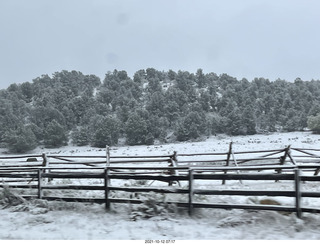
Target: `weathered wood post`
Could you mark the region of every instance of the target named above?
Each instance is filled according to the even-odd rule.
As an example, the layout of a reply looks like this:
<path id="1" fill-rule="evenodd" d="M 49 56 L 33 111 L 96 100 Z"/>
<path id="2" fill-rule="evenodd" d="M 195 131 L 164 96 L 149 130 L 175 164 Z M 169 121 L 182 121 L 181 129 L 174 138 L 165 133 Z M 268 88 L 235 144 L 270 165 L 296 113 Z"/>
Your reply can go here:
<path id="1" fill-rule="evenodd" d="M 108 168 L 110 165 L 110 148 L 107 144 L 106 146 L 106 167 Z M 108 185 L 110 185 L 110 180 L 108 177 Z"/>
<path id="2" fill-rule="evenodd" d="M 286 149 L 285 147 L 284 154 L 284 155 L 280 157 L 280 165 L 284 165 L 285 161 L 287 157 L 290 152 L 290 144 Z M 277 169 L 276 172 L 280 174 L 282 173 L 282 169 Z M 280 181 L 278 180 L 274 181 L 276 182 Z"/>
<path id="3" fill-rule="evenodd" d="M 38 198 L 41 199 L 42 199 L 42 169 L 38 169 Z"/>
<path id="4" fill-rule="evenodd" d="M 171 157 L 170 155 L 169 163 L 169 167 L 173 167 L 174 168 L 178 167 L 178 165 L 177 161 L 178 161 L 177 157 L 177 153 L 175 150 L 174 153 Z M 179 174 L 178 170 L 174 169 L 170 169 L 169 171 L 170 175 L 178 176 Z M 173 185 L 173 181 L 169 181 L 169 186 L 172 186 Z M 179 186 L 181 186 L 180 182 L 178 181 L 177 181 Z"/>
<path id="5" fill-rule="evenodd" d="M 107 144 L 106 146 L 106 166 L 109 167 L 110 165 L 110 148 Z"/>
<path id="6" fill-rule="evenodd" d="M 292 156 L 291 154 L 291 150 L 289 150 L 288 153 L 288 157 L 289 157 L 292 164 L 295 165 L 296 165 L 296 161 L 295 160 Z"/>
<path id="7" fill-rule="evenodd" d="M 49 166 L 49 162 L 45 153 L 42 154 L 43 161 L 42 166 L 44 167 L 48 167 Z"/>
<path id="8" fill-rule="evenodd" d="M 234 154 L 233 149 L 231 149 L 231 152 L 234 163 L 237 168 L 238 166 L 238 164 Z M 239 172 L 241 171 L 237 170 L 237 174 L 241 173 Z M 240 184 L 242 184 L 242 180 L 239 180 Z"/>
<path id="9" fill-rule="evenodd" d="M 290 146 L 291 148 L 290 144 L 287 148 L 285 148 L 284 152 L 285 152 L 283 156 L 281 157 L 280 158 L 280 165 L 284 165 L 286 159 L 290 151 Z"/>
<path id="10" fill-rule="evenodd" d="M 194 178 L 193 173 L 193 169 L 189 169 L 188 181 L 189 184 L 188 188 L 189 192 L 188 201 L 188 211 L 190 216 L 192 216 L 194 211 L 193 206 L 193 199 L 194 195 L 193 184 Z"/>
<path id="11" fill-rule="evenodd" d="M 105 170 L 104 174 L 105 178 L 104 176 L 104 181 L 105 197 L 105 206 L 106 210 L 110 210 L 110 206 L 109 193 L 109 187 L 110 183 L 109 174 L 110 170 L 108 166 Z"/>
<path id="12" fill-rule="evenodd" d="M 301 197 L 300 180 L 301 182 L 300 175 L 300 170 L 301 169 L 297 168 L 295 170 L 295 178 L 294 176 L 295 182 L 295 195 L 296 211 L 297 217 L 300 218 L 302 217 L 301 204 Z"/>
<path id="13" fill-rule="evenodd" d="M 227 155 L 226 166 L 227 167 L 229 167 L 231 152 L 232 154 L 232 146 L 233 142 L 230 142 L 229 146 L 229 150 Z M 222 182 L 223 186 L 225 183 L 225 178 Z M 227 170 L 226 171 L 225 169 L 224 174 L 227 174 Z"/>
<path id="14" fill-rule="evenodd" d="M 174 151 L 174 154 L 172 156 L 172 160 L 176 163 L 178 161 L 177 156 L 177 151 Z"/>
<path id="15" fill-rule="evenodd" d="M 49 166 L 49 161 L 45 153 L 42 154 L 43 161 L 42 166 L 46 168 L 50 167 Z M 48 171 L 50 174 L 50 170 L 48 169 L 43 169 L 43 173 L 47 173 Z M 52 178 L 48 178 L 48 182 L 52 181 L 53 180 Z"/>

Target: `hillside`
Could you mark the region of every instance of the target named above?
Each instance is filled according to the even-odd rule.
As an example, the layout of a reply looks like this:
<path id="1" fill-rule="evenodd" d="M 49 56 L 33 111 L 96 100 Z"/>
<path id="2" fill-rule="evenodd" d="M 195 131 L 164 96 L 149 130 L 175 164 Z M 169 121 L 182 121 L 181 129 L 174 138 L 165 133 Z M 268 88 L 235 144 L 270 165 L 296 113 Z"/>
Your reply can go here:
<path id="1" fill-rule="evenodd" d="M 305 129 L 308 125 L 308 118 L 315 116 L 320 112 L 320 81 L 303 81 L 298 78 L 292 83 L 282 80 L 269 81 L 263 78 L 257 78 L 250 82 L 245 79 L 238 80 L 226 74 L 205 73 L 199 68 L 195 74 L 185 71 L 159 71 L 152 68 L 136 71 L 132 79 L 128 76 L 126 71 L 118 71 L 108 72 L 102 82 L 96 75 L 85 75 L 77 71 L 63 71 L 54 73 L 51 77 L 46 75 L 36 78 L 31 82 L 11 85 L 6 89 L 0 91 L 0 145 L 15 153 L 24 153 L 37 147 L 56 148 L 70 144 L 81 146 L 89 145 L 97 147 L 113 146 L 118 144 L 120 139 L 124 139 L 127 145 L 151 145 L 157 142 L 162 143 L 203 139 L 207 136 L 223 133 L 234 136 L 281 131 L 297 131 Z"/>

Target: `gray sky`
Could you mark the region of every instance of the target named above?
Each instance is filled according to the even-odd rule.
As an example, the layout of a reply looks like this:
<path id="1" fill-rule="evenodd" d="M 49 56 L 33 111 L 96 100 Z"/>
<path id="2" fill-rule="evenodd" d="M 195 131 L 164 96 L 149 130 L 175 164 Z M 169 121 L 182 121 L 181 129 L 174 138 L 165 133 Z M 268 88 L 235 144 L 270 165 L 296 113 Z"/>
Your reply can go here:
<path id="1" fill-rule="evenodd" d="M 278 78 L 292 81 L 299 76 L 302 80 L 320 79 L 320 33 L 319 29 L 320 17 L 320 1 L 314 0 L 153 0 L 0 0 L 0 88 L 7 88 L 9 84 L 29 81 L 44 74 L 52 75 L 52 73 L 63 70 L 76 70 L 86 74 L 94 74 L 103 79 L 106 72 L 114 69 L 126 70 L 131 77 L 137 70 L 151 67 L 161 70 L 183 70 L 194 72 L 201 67 L 205 72 L 226 73 L 239 79 L 245 77 L 250 81 L 256 77 L 264 77 L 272 81 Z"/>

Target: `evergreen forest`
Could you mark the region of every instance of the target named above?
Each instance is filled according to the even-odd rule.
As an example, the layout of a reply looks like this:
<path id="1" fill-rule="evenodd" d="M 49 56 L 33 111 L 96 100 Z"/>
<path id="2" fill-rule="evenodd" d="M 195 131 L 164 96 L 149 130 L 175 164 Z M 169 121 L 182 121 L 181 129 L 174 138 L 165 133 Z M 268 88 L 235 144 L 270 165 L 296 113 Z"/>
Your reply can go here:
<path id="1" fill-rule="evenodd" d="M 46 75 L 36 78 L 31 82 L 12 84 L 6 89 L 0 90 L 0 146 L 13 153 L 23 153 L 40 146 L 51 148 L 71 144 L 79 146 L 90 145 L 96 147 L 115 146 L 122 140 L 128 145 L 148 144 L 195 140 L 200 140 L 208 136 L 223 133 L 230 135 L 248 135 L 280 131 L 299 131 L 308 128 L 320 133 L 320 80 L 303 81 L 299 77 L 293 82 L 279 79 L 272 81 L 262 78 L 256 78 L 250 82 L 244 78 L 239 80 L 226 74 L 205 73 L 200 68 L 194 74 L 187 71 L 159 71 L 153 68 L 136 71 L 133 77 L 129 77 L 126 71 L 115 70 L 106 74 L 103 80 L 94 75 L 86 75 L 78 71 L 63 71 L 54 73 L 51 77 Z"/>

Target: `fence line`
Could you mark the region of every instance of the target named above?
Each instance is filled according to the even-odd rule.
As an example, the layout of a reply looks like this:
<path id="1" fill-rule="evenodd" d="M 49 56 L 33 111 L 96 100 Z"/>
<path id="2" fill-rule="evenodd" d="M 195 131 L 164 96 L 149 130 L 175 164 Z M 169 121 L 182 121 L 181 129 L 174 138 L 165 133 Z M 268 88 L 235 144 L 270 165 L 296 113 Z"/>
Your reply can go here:
<path id="1" fill-rule="evenodd" d="M 0 176 L 3 182 L 0 187 L 8 186 L 12 188 L 36 190 L 36 194 L 22 196 L 26 198 L 36 198 L 40 199 L 104 203 L 107 210 L 114 203 L 124 203 L 139 204 L 144 202 L 140 199 L 120 198 L 111 197 L 111 192 L 146 193 L 154 192 L 164 194 L 180 194 L 187 195 L 186 202 L 168 202 L 187 209 L 191 216 L 196 208 L 248 209 L 295 212 L 300 219 L 303 212 L 309 212 L 320 213 L 320 209 L 301 207 L 301 198 L 306 197 L 320 198 L 320 192 L 301 192 L 301 182 L 320 182 L 320 159 L 320 155 L 314 154 L 320 151 L 316 149 L 304 149 L 287 147 L 283 149 L 239 152 L 234 151 L 231 142 L 228 151 L 224 153 L 212 153 L 180 154 L 176 152 L 168 155 L 130 156 L 115 156 L 110 154 L 110 148 L 106 146 L 106 156 L 92 156 L 32 155 L 4 157 L 0 157 L 4 161 L 0 167 Z M 260 191 L 199 189 L 195 188 L 195 183 L 202 180 L 213 181 L 220 181 L 224 184 L 229 180 L 250 181 L 289 181 L 293 182 L 294 191 Z M 215 196 L 219 195 L 252 196 L 278 196 L 291 197 L 295 199 L 295 206 L 285 206 L 226 204 L 220 204 L 204 203 L 195 201 L 197 195 Z M 52 191 L 67 190 L 83 190 L 104 191 L 104 198 L 76 198 L 43 195 L 48 190 Z M 48 179 L 96 179 L 102 181 L 103 185 L 85 185 L 63 184 L 58 185 L 46 184 Z M 130 186 L 121 187 L 112 185 L 113 180 L 153 181 L 147 186 Z M 168 183 L 168 187 L 150 186 L 155 181 Z M 314 170 L 314 176 L 301 175 L 301 171 Z M 186 182 L 187 189 L 183 188 L 179 182 Z M 218 157 L 223 158 L 208 160 L 208 157 Z M 260 154 L 249 158 L 247 154 Z M 23 159 L 24 157 L 26 162 L 14 161 Z M 178 183 L 178 187 L 173 185 L 174 181 Z M 97 158 L 106 159 L 98 162 Z M 202 156 L 207 157 L 201 161 Z M 294 151 L 299 155 L 293 155 Z M 252 171 L 259 171 L 253 174 Z"/>
<path id="2" fill-rule="evenodd" d="M 120 198 L 110 198 L 110 191 L 116 192 L 120 191 L 137 193 L 146 192 L 153 192 L 167 194 L 188 194 L 188 202 L 168 202 L 178 206 L 187 208 L 190 215 L 192 215 L 195 208 L 211 208 L 234 209 L 242 209 L 265 210 L 295 212 L 300 219 L 303 212 L 309 212 L 320 213 L 320 209 L 304 208 L 301 205 L 301 197 L 309 197 L 320 198 L 320 193 L 316 192 L 301 192 L 300 185 L 302 181 L 315 181 L 320 182 L 320 176 L 301 176 L 299 172 L 305 168 L 320 168 L 320 165 L 314 166 L 301 166 L 278 166 L 278 168 L 287 169 L 291 169 L 292 174 L 265 174 L 250 174 L 248 173 L 224 174 L 225 167 L 206 169 L 208 174 L 198 173 L 204 170 L 198 167 L 193 168 L 189 167 L 186 174 L 177 176 L 173 175 L 154 175 L 150 174 L 150 167 L 136 167 L 135 169 L 139 171 L 144 170 L 149 170 L 143 175 L 135 175 L 130 173 L 130 169 L 121 174 L 112 173 L 112 170 L 121 168 L 126 169 L 123 167 L 105 167 L 102 171 L 93 173 L 83 172 L 74 172 L 44 173 L 43 167 L 33 171 L 33 174 L 17 173 L 0 173 L 0 177 L 7 177 L 11 178 L 20 177 L 37 177 L 37 185 L 28 186 L 26 185 L 20 185 L 20 188 L 28 188 L 37 190 L 37 195 L 33 196 L 40 199 L 69 201 L 92 202 L 105 203 L 106 209 L 110 209 L 112 203 L 125 203 L 138 204 L 144 202 L 138 199 Z M 212 190 L 196 189 L 193 183 L 197 180 L 253 180 L 257 181 L 268 180 L 281 180 L 292 181 L 294 185 L 294 191 L 267 191 L 227 190 Z M 295 198 L 295 206 L 248 205 L 230 204 L 216 204 L 195 202 L 194 195 L 227 195 L 250 196 L 282 196 Z M 166 182 L 175 181 L 184 181 L 188 183 L 188 189 L 179 188 L 157 187 L 116 187 L 111 185 L 111 180 L 149 180 Z M 93 190 L 104 191 L 105 199 L 87 198 L 78 198 L 47 196 L 42 195 L 44 190 Z M 94 185 L 45 185 L 43 180 L 48 178 L 59 179 L 102 179 L 104 184 L 100 186 Z M 232 167 L 236 169 L 244 168 L 256 171 L 267 169 L 264 167 L 256 166 L 258 167 Z M 224 173 L 216 174 L 211 173 L 218 170 Z M 19 186 L 15 185 L 10 187 L 18 188 Z M 23 196 L 30 199 L 32 196 Z M 70 170 L 70 168 L 65 169 Z"/>
<path id="3" fill-rule="evenodd" d="M 315 154 L 315 152 L 319 152 L 320 150 L 314 149 L 291 148 L 290 146 L 284 149 L 280 149 L 253 151 L 235 151 L 232 147 L 232 141 L 229 145 L 229 150 L 225 152 L 182 154 L 175 152 L 173 154 L 161 155 L 122 156 L 112 155 L 109 147 L 106 147 L 106 155 L 102 156 L 64 155 L 48 155 L 44 154 L 40 155 L 28 155 L 4 157 L 0 157 L 0 160 L 6 160 L 1 162 L 0 163 L 0 169 L 8 167 L 16 168 L 23 167 L 33 167 L 57 165 L 83 165 L 91 167 L 96 167 L 99 165 L 108 166 L 116 164 L 142 164 L 163 163 L 168 165 L 174 161 L 175 166 L 192 164 L 192 166 L 199 165 L 204 166 L 208 165 L 223 166 L 232 166 L 237 163 L 239 165 L 246 164 L 257 165 L 267 161 L 264 165 L 272 165 L 277 164 L 282 165 L 286 164 L 309 163 L 320 163 L 320 155 Z M 253 154 L 260 154 L 257 158 L 257 156 L 243 158 L 243 156 L 247 156 Z M 23 162 L 21 161 L 18 162 L 14 159 L 27 159 Z M 105 160 L 98 161 L 92 160 L 100 158 Z M 293 155 L 292 152 L 300 153 L 297 155 Z M 235 160 L 235 155 L 237 155 L 237 160 Z M 88 161 L 80 161 L 85 159 Z M 193 158 L 188 160 L 189 157 Z M 284 153 L 284 155 L 279 154 Z M 37 160 L 39 159 L 43 162 Z"/>

